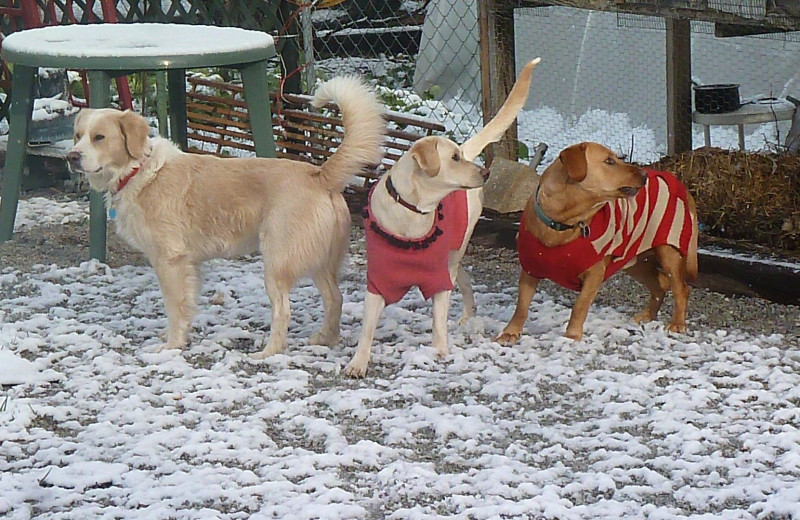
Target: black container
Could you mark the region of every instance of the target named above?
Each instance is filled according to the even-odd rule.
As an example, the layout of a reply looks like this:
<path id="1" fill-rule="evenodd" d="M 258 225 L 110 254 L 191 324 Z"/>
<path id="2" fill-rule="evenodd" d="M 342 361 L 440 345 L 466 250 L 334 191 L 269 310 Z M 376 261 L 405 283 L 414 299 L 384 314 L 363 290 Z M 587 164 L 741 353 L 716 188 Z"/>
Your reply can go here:
<path id="1" fill-rule="evenodd" d="M 695 110 L 700 113 L 707 114 L 716 114 L 734 111 L 741 107 L 738 84 L 714 84 L 706 85 L 694 86 L 694 96 Z"/>

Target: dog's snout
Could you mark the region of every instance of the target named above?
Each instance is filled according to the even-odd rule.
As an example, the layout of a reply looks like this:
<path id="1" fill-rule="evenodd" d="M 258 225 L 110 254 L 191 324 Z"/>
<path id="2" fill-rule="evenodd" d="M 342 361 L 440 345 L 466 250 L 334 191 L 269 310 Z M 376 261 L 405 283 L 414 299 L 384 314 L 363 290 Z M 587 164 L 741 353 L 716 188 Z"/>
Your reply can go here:
<path id="1" fill-rule="evenodd" d="M 66 155 L 66 159 L 71 166 L 77 166 L 80 164 L 81 158 L 81 153 L 76 151 L 71 151 Z"/>

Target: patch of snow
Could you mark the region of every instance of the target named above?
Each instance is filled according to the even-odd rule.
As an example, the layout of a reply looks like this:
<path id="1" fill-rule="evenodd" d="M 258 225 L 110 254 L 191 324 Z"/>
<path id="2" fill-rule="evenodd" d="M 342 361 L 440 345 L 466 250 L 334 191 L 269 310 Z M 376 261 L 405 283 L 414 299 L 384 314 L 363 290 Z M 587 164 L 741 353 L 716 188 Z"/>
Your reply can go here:
<path id="1" fill-rule="evenodd" d="M 76 114 L 81 108 L 73 106 L 69 101 L 67 101 L 54 97 L 52 98 L 39 98 L 35 99 L 33 104 L 32 121 L 39 121 L 52 120 L 67 115 Z"/>
<path id="2" fill-rule="evenodd" d="M 50 369 L 46 369 L 42 370 L 37 364 L 29 361 L 6 349 L 0 348 L 0 386 L 16 385 L 25 383 L 27 384 L 45 381 L 56 381 L 60 376 L 58 373 Z"/>
<path id="3" fill-rule="evenodd" d="M 72 223 L 79 223 L 89 219 L 89 204 L 87 200 L 75 201 L 65 201 L 56 203 L 51 199 L 43 197 L 30 197 L 32 198 L 19 200 L 14 228 L 15 232 L 23 231 L 39 225 L 62 225 Z"/>
<path id="4" fill-rule="evenodd" d="M 0 402 L 0 514 L 13 520 L 42 516 L 141 518 L 328 518 L 332 519 L 411 518 L 738 518 L 792 518 L 800 515 L 800 356 L 797 345 L 782 336 L 696 328 L 690 313 L 688 335 L 670 335 L 659 321 L 639 327 L 618 309 L 594 305 L 590 312 L 583 342 L 562 338 L 571 303 L 552 296 L 544 285 L 533 302 L 523 338 L 515 347 L 502 347 L 491 340 L 511 315 L 517 293 L 513 281 L 474 280 L 480 319 L 463 328 L 456 325 L 462 300 L 455 292 L 450 315 L 451 354 L 439 361 L 430 341 L 430 306 L 415 291 L 386 309 L 379 324 L 368 378 L 354 382 L 339 375 L 352 355 L 360 331 L 365 282 L 363 248 L 353 246 L 342 276 L 343 307 L 341 344 L 333 347 L 307 344 L 322 318 L 320 296 L 307 280 L 291 291 L 292 311 L 287 351 L 257 363 L 245 354 L 259 350 L 270 326 L 269 304 L 262 288 L 262 266 L 258 257 L 209 261 L 190 348 L 184 352 L 154 352 L 166 323 L 160 292 L 152 268 L 128 266 L 113 269 L 94 261 L 75 266 L 36 266 L 27 273 L 5 268 L 0 277 L 0 351 L 35 358 L 35 367 L 61 373 L 59 380 L 45 383 L 36 377 L 4 390 Z M 54 201 L 48 212 L 64 211 Z"/>

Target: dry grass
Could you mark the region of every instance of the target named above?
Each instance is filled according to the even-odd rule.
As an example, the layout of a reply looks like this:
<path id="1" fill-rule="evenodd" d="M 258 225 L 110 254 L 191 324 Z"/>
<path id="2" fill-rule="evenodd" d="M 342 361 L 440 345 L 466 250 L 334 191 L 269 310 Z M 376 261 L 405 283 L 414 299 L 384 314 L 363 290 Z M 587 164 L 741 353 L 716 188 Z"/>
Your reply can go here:
<path id="1" fill-rule="evenodd" d="M 711 148 L 694 150 L 675 157 L 666 157 L 649 167 L 673 172 L 687 185 L 697 202 L 700 222 L 707 234 L 724 238 L 747 241 L 759 245 L 791 251 L 800 250 L 800 157 L 786 154 L 759 154 Z"/>

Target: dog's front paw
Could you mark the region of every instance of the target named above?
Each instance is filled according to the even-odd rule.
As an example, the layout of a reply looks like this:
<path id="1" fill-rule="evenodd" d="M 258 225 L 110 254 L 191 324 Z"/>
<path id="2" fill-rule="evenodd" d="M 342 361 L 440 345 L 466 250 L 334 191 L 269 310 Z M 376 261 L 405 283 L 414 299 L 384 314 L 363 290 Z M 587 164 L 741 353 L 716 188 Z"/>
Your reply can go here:
<path id="1" fill-rule="evenodd" d="M 361 378 L 365 377 L 367 370 L 369 359 L 361 359 L 357 354 L 343 370 L 343 374 L 348 377 L 355 378 Z"/>
<path id="2" fill-rule="evenodd" d="M 686 324 L 684 323 L 669 323 L 666 328 L 668 332 L 683 334 L 686 332 Z"/>
<path id="3" fill-rule="evenodd" d="M 572 330 L 568 329 L 565 334 L 565 338 L 571 339 L 575 341 L 579 341 L 582 339 L 583 331 L 581 330 Z"/>
<path id="4" fill-rule="evenodd" d="M 434 339 L 433 344 L 434 349 L 435 347 L 437 357 L 440 361 L 445 358 L 450 354 L 449 343 L 446 338 L 442 340 L 438 340 Z"/>
<path id="5" fill-rule="evenodd" d="M 157 353 L 168 350 L 181 350 L 185 349 L 183 344 L 165 343 L 156 348 L 155 352 Z"/>
<path id="6" fill-rule="evenodd" d="M 268 344 L 262 351 L 254 353 L 249 354 L 249 358 L 256 360 L 262 360 L 274 355 L 284 350 L 284 346 L 277 347 L 273 345 Z"/>
<path id="7" fill-rule="evenodd" d="M 504 331 L 493 340 L 501 345 L 508 346 L 517 343 L 521 335 L 521 332 L 508 332 Z"/>
<path id="8" fill-rule="evenodd" d="M 648 309 L 643 311 L 633 316 L 632 319 L 634 322 L 638 324 L 650 322 L 653 319 Z"/>

